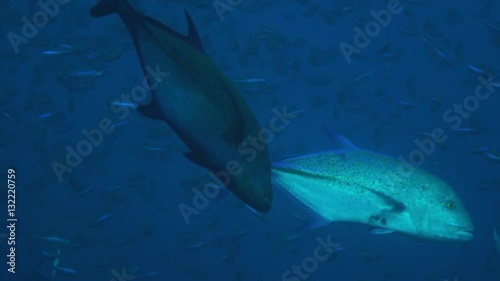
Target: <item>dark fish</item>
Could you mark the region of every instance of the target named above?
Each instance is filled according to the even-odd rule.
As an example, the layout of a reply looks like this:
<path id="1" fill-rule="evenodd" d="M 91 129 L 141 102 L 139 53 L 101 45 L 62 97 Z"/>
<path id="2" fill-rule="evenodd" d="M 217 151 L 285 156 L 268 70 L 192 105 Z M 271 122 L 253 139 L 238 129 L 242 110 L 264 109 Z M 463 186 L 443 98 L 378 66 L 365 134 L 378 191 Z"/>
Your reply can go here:
<path id="1" fill-rule="evenodd" d="M 152 102 L 137 108 L 139 112 L 149 118 L 165 121 L 192 151 L 184 154 L 188 159 L 214 173 L 221 183 L 250 207 L 261 212 L 270 211 L 272 198 L 270 161 L 266 144 L 251 147 L 248 143 L 260 132 L 260 127 L 255 117 L 232 83 L 221 72 L 204 52 L 196 27 L 186 11 L 186 15 L 189 31 L 187 35 L 180 34 L 156 20 L 138 13 L 124 0 L 103 0 L 90 10 L 91 15 L 98 18 L 116 12 L 126 25 L 131 35 L 142 67 L 152 92 Z M 169 81 L 163 82 L 167 76 Z"/>

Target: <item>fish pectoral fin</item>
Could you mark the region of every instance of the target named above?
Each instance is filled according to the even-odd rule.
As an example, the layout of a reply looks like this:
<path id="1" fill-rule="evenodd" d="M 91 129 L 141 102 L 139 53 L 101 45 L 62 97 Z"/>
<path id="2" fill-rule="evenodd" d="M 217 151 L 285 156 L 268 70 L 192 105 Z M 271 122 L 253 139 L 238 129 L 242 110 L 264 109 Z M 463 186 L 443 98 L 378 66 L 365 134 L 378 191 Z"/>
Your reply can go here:
<path id="1" fill-rule="evenodd" d="M 383 204 L 387 206 L 387 209 L 384 210 L 388 211 L 398 213 L 404 212 L 406 208 L 405 204 L 392 197 L 381 192 L 369 189 L 367 189 L 379 197 L 383 203 Z"/>
<path id="2" fill-rule="evenodd" d="M 373 214 L 368 218 L 367 222 L 370 224 L 374 224 L 379 226 L 382 228 L 386 228 L 388 224 L 389 225 L 393 224 L 396 221 L 406 220 L 406 218 L 407 214 L 403 212 L 396 212 L 392 209 L 381 209 L 380 211 L 375 214 Z"/>
<path id="3" fill-rule="evenodd" d="M 150 103 L 145 105 L 141 105 L 137 107 L 137 111 L 143 115 L 143 116 L 156 120 L 165 120 L 165 117 L 158 103 L 154 97 Z"/>

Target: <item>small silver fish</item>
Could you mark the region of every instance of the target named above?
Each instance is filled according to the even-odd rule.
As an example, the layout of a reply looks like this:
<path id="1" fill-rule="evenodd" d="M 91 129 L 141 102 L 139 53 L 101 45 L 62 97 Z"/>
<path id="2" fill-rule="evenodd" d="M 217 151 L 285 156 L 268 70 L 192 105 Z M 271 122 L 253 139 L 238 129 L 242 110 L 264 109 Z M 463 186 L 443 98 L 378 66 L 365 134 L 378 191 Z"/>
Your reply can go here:
<path id="1" fill-rule="evenodd" d="M 134 103 L 126 102 L 115 101 L 111 102 L 111 106 L 112 105 L 119 107 L 126 107 L 130 108 L 135 109 L 138 107 L 138 104 Z"/>
<path id="2" fill-rule="evenodd" d="M 495 244 L 496 250 L 499 254 L 500 252 L 500 232 L 495 228 L 493 231 L 493 237 Z"/>
<path id="3" fill-rule="evenodd" d="M 489 29 L 495 32 L 496 32 L 500 33 L 500 25 L 492 23 L 488 23 L 487 26 Z"/>
<path id="4" fill-rule="evenodd" d="M 500 156 L 493 154 L 490 152 L 485 152 L 484 155 L 488 157 L 491 161 L 500 163 Z"/>
<path id="5" fill-rule="evenodd" d="M 72 276 L 76 276 L 78 275 L 78 271 L 74 270 L 76 269 L 67 268 L 56 266 L 52 267 L 59 273 L 61 273 L 65 275 Z"/>
<path id="6" fill-rule="evenodd" d="M 396 231 L 392 230 L 381 228 L 374 228 L 369 231 L 370 234 L 381 235 L 390 234 L 395 232 Z"/>
<path id="7" fill-rule="evenodd" d="M 70 49 L 60 49 L 58 50 L 47 50 L 42 52 L 42 55 L 48 57 L 58 56 L 67 54 L 71 54 L 72 52 L 72 50 Z"/>
<path id="8" fill-rule="evenodd" d="M 191 244 L 184 246 L 184 249 L 198 249 L 203 247 L 209 244 L 209 242 L 205 242 L 207 241 L 203 242 L 202 242 Z"/>
<path id="9" fill-rule="evenodd" d="M 467 65 L 467 66 L 469 69 L 470 70 L 474 73 L 480 75 L 488 75 L 490 72 L 482 68 L 472 65 Z"/>
<path id="10" fill-rule="evenodd" d="M 483 154 L 489 150 L 489 147 L 487 146 L 483 146 L 485 147 L 479 147 L 481 148 L 474 149 L 469 152 L 472 154 Z"/>
<path id="11" fill-rule="evenodd" d="M 47 112 L 45 113 L 40 114 L 36 117 L 40 120 L 46 119 L 54 115 L 54 112 Z"/>
<path id="12" fill-rule="evenodd" d="M 93 227 L 97 227 L 101 226 L 104 222 L 108 221 L 111 217 L 111 212 L 100 217 L 89 223 L 89 226 Z"/>
<path id="13" fill-rule="evenodd" d="M 42 240 L 54 243 L 62 244 L 67 245 L 69 244 L 69 241 L 65 239 L 57 237 L 52 237 L 36 236 L 32 236 L 33 238 Z"/>
<path id="14" fill-rule="evenodd" d="M 161 272 L 159 271 L 150 271 L 152 272 L 148 272 L 143 274 L 139 274 L 137 277 L 150 277 L 158 275 Z"/>
<path id="15" fill-rule="evenodd" d="M 76 196 L 81 196 L 87 193 L 92 190 L 93 190 L 93 188 L 97 185 L 94 183 L 92 184 L 91 184 L 86 188 L 83 189 L 76 194 Z"/>
<path id="16" fill-rule="evenodd" d="M 399 100 L 399 104 L 402 108 L 406 109 L 410 109 L 415 107 L 417 105 L 414 103 L 409 102 L 402 100 L 400 102 Z"/>
<path id="17" fill-rule="evenodd" d="M 250 79 L 245 79 L 233 80 L 233 82 L 238 83 L 250 83 L 248 84 L 257 83 L 263 83 L 267 81 L 266 79 L 260 78 L 248 78 Z"/>
<path id="18" fill-rule="evenodd" d="M 41 252 L 44 257 L 51 258 L 55 258 L 59 257 L 59 252 L 55 253 L 50 252 L 43 250 L 41 251 L 43 252 Z"/>
<path id="19" fill-rule="evenodd" d="M 461 128 L 451 129 L 455 132 L 464 135 L 474 135 L 482 133 L 484 130 L 480 128 L 465 127 Z"/>
<path id="20" fill-rule="evenodd" d="M 425 38 L 421 39 L 429 46 L 434 54 L 442 60 L 445 64 L 446 65 L 451 66 L 453 65 L 453 61 L 442 51 L 433 44 L 428 40 Z"/>
<path id="21" fill-rule="evenodd" d="M 70 73 L 66 75 L 67 77 L 74 78 L 92 78 L 101 76 L 108 70 L 106 69 L 104 70 L 88 70 Z"/>

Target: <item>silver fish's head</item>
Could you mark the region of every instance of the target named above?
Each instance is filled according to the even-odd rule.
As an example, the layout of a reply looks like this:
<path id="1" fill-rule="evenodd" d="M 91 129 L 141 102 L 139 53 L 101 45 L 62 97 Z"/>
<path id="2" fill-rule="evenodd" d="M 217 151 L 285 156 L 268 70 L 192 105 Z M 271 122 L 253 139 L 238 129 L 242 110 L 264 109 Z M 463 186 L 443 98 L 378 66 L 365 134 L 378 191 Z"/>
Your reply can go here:
<path id="1" fill-rule="evenodd" d="M 421 203 L 423 206 L 421 215 L 418 230 L 419 234 L 429 238 L 438 240 L 461 241 L 466 241 L 473 238 L 474 226 L 470 216 L 459 197 L 451 187 L 442 180 L 436 179 L 427 189 L 427 195 Z"/>

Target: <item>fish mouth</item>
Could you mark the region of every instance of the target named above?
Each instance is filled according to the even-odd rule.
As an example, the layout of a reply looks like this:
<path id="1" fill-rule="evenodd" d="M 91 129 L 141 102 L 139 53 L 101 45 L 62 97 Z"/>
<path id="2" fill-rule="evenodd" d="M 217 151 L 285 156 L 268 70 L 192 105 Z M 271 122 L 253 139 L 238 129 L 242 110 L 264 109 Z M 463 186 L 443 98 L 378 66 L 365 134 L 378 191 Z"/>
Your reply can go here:
<path id="1" fill-rule="evenodd" d="M 464 241 L 472 239 L 472 238 L 474 235 L 474 230 L 472 229 L 460 229 L 456 234 L 460 240 L 464 240 Z"/>

